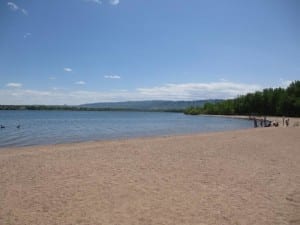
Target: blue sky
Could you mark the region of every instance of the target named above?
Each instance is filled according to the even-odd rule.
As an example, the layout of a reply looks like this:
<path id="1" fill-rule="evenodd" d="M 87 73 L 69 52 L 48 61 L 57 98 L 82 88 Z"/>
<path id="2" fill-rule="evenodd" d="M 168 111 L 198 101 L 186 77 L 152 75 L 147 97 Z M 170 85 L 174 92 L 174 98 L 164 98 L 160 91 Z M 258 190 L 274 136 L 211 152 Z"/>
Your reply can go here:
<path id="1" fill-rule="evenodd" d="M 78 104 L 92 102 L 163 99 L 168 100 L 192 100 L 214 98 L 232 98 L 238 95 L 268 87 L 284 87 L 292 81 L 300 78 L 300 1 L 296 0 L 133 0 L 17 0 L 11 1 L 0 0 L 0 104 Z"/>

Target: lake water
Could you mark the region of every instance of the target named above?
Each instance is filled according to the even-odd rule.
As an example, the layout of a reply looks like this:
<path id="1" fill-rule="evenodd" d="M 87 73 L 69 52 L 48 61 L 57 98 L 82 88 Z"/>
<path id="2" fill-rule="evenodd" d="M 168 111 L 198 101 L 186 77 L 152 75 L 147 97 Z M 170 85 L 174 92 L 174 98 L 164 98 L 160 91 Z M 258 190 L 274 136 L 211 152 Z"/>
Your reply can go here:
<path id="1" fill-rule="evenodd" d="M 0 129 L 0 147 L 15 146 L 25 146 L 47 144 L 52 144 L 98 140 L 121 139 L 128 138 L 154 136 L 185 134 L 230 130 L 248 128 L 252 127 L 252 123 L 246 120 L 217 117 L 199 116 L 190 116 L 179 113 L 151 112 L 124 112 L 110 111 L 106 112 L 76 111 L 0 111 L 0 124 L 4 125 L 5 129 Z M 16 128 L 19 123 L 21 128 Z"/>

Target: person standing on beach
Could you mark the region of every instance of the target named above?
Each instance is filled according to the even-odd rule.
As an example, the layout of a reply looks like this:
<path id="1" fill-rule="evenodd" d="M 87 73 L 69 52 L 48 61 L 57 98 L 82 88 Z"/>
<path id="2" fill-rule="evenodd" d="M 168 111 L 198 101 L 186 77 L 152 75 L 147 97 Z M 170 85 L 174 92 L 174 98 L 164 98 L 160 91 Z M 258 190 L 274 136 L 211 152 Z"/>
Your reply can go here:
<path id="1" fill-rule="evenodd" d="M 260 119 L 260 127 L 263 127 L 263 121 L 264 120 Z"/>
<path id="2" fill-rule="evenodd" d="M 286 125 L 287 128 L 289 125 L 289 119 L 288 117 L 285 121 Z"/>
<path id="3" fill-rule="evenodd" d="M 285 125 L 285 117 L 283 115 L 282 120 L 283 128 Z"/>
<path id="4" fill-rule="evenodd" d="M 257 120 L 254 116 L 254 128 L 257 128 L 258 124 L 257 126 Z"/>
<path id="5" fill-rule="evenodd" d="M 267 120 L 266 116 L 264 116 L 263 121 L 264 128 L 265 127 L 267 127 Z"/>

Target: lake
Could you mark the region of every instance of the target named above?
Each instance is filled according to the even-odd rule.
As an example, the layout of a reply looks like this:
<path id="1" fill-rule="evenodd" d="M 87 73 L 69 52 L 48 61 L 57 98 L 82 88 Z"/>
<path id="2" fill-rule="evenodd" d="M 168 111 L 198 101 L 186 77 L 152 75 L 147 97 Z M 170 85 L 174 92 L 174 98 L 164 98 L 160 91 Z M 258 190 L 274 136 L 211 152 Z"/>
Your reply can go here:
<path id="1" fill-rule="evenodd" d="M 5 129 L 0 129 L 0 147 L 17 146 L 25 146 L 51 144 L 78 142 L 96 140 L 104 140 L 156 136 L 186 134 L 231 130 L 249 128 L 253 126 L 251 121 L 247 120 L 205 116 L 191 116 L 178 113 L 156 112 L 141 112 L 107 111 L 25 111 L 0 111 L 0 124 L 4 125 Z M 18 124 L 21 128 L 16 128 Z"/>

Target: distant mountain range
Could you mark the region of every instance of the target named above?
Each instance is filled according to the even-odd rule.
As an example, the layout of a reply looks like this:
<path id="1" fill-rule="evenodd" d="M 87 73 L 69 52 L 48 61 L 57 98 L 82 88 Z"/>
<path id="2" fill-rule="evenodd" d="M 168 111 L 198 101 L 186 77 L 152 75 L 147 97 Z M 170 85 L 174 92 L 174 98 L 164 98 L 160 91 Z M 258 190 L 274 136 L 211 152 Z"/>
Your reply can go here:
<path id="1" fill-rule="evenodd" d="M 166 101 L 162 100 L 142 101 L 136 101 L 116 102 L 98 103 L 94 103 L 79 105 L 79 107 L 98 109 L 102 109 L 123 110 L 131 110 L 152 111 L 182 111 L 187 108 L 192 106 L 197 107 L 202 106 L 206 103 L 214 103 L 222 101 L 223 100 L 214 99 L 212 100 L 208 100 L 186 101 Z"/>
<path id="2" fill-rule="evenodd" d="M 186 108 L 191 107 L 200 107 L 207 103 L 218 103 L 224 100 L 213 99 L 211 100 L 184 101 L 166 101 L 162 100 L 142 101 L 137 101 L 115 102 L 110 102 L 94 103 L 78 105 L 18 105 L 0 105 L 0 110 L 61 110 L 84 111 L 127 111 L 160 111 L 179 112 L 183 112 Z"/>

